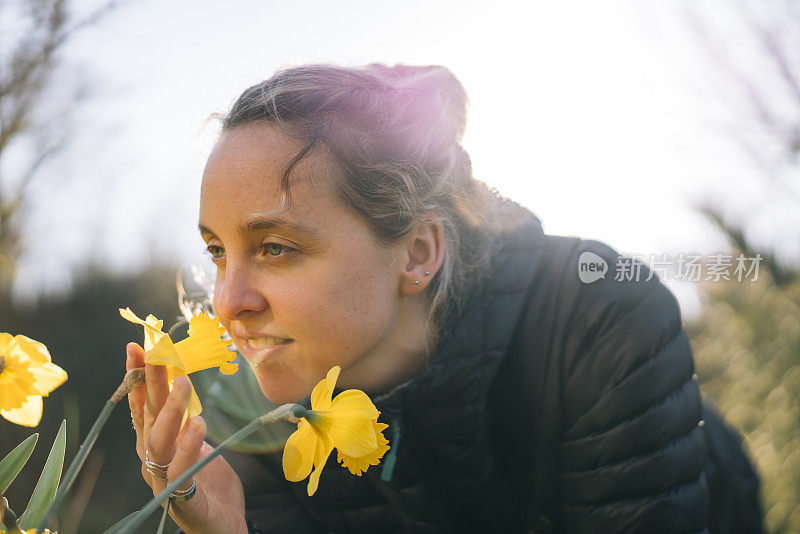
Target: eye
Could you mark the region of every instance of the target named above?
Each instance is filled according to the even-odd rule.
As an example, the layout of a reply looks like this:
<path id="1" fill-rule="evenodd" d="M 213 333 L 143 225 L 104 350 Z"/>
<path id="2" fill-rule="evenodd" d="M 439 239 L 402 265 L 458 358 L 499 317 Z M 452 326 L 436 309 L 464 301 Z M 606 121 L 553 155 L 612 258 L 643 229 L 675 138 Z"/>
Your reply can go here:
<path id="1" fill-rule="evenodd" d="M 224 256 L 225 251 L 221 246 L 213 245 L 208 245 L 207 248 L 207 252 L 211 255 L 212 259 L 218 259 Z"/>
<path id="2" fill-rule="evenodd" d="M 264 252 L 263 256 L 268 257 L 271 259 L 276 258 L 281 258 L 287 256 L 296 251 L 296 250 L 283 244 L 272 242 L 261 244 L 260 249 Z"/>

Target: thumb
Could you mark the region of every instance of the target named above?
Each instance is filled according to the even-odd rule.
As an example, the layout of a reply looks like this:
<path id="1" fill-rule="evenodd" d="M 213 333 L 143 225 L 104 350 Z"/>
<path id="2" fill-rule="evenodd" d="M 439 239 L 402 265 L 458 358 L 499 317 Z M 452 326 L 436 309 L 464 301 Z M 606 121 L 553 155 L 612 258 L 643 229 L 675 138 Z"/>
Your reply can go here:
<path id="1" fill-rule="evenodd" d="M 135 342 L 127 343 L 126 350 L 126 371 L 144 366 L 144 351 L 142 347 Z"/>

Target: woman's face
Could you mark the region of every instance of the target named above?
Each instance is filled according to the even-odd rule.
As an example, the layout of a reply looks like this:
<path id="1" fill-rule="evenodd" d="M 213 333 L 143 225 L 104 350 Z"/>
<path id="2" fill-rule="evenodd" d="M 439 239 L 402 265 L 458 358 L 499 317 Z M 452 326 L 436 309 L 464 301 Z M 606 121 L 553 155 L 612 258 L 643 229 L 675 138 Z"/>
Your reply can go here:
<path id="1" fill-rule="evenodd" d="M 252 364 L 262 390 L 276 404 L 303 399 L 332 366 L 339 364 L 342 368 L 341 387 L 364 387 L 350 382 L 368 374 L 370 364 L 398 349 L 398 338 L 410 332 L 399 318 L 405 316 L 400 288 L 406 263 L 402 245 L 394 248 L 379 248 L 363 220 L 345 207 L 332 193 L 328 177 L 336 171 L 323 149 L 316 148 L 293 169 L 291 187 L 292 209 L 280 215 L 268 213 L 280 207 L 280 178 L 287 161 L 303 146 L 302 142 L 286 137 L 267 124 L 244 125 L 223 133 L 207 163 L 201 188 L 200 229 L 217 269 L 213 307 L 245 358 Z"/>

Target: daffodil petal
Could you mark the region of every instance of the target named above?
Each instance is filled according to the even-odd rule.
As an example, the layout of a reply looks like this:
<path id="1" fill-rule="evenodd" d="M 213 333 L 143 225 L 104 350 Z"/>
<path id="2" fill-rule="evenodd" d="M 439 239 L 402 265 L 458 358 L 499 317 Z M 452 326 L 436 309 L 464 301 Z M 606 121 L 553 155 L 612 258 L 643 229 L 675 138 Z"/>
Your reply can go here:
<path id="1" fill-rule="evenodd" d="M 351 457 L 360 457 L 372 452 L 377 448 L 377 441 L 373 427 L 372 422 L 378 418 L 379 412 L 369 398 L 363 391 L 352 389 L 341 393 L 334 398 L 329 409 L 316 417 L 314 423 L 332 442 L 334 447 Z"/>
<path id="2" fill-rule="evenodd" d="M 307 489 L 308 496 L 312 496 L 317 490 L 321 474 L 333 449 L 333 446 L 330 440 L 323 435 L 317 442 L 314 457 L 314 470 L 310 473 Z"/>
<path id="3" fill-rule="evenodd" d="M 136 324 L 139 324 L 144 327 L 146 331 L 150 331 L 157 339 L 161 336 L 166 336 L 166 334 L 152 324 L 150 324 L 146 321 L 141 319 L 132 312 L 129 307 L 125 309 L 119 309 L 120 315 L 127 320 Z"/>
<path id="4" fill-rule="evenodd" d="M 11 334 L 0 332 L 0 356 L 5 356 L 8 354 L 10 345 L 14 337 Z"/>
<path id="5" fill-rule="evenodd" d="M 57 388 L 67 380 L 67 374 L 63 369 L 56 365 L 51 363 L 46 363 L 42 365 L 32 365 L 29 370 L 33 374 L 34 380 L 34 386 L 40 395 L 47 395 Z"/>
<path id="6" fill-rule="evenodd" d="M 0 415 L 9 421 L 23 426 L 34 427 L 38 425 L 41 419 L 43 407 L 42 397 L 38 395 L 30 395 L 19 408 L 3 410 L 0 410 Z"/>
<path id="7" fill-rule="evenodd" d="M 311 401 L 312 410 L 325 411 L 331 406 L 331 400 L 340 372 L 340 366 L 335 366 L 329 370 L 325 379 L 320 381 L 312 390 Z"/>
<path id="8" fill-rule="evenodd" d="M 298 425 L 298 429 L 294 433 L 289 436 L 284 447 L 282 463 L 284 472 L 286 479 L 293 482 L 297 482 L 309 476 L 313 467 L 317 444 L 319 440 L 318 435 L 313 429 L 305 420 L 301 420 Z"/>
<path id="9" fill-rule="evenodd" d="M 175 346 L 169 336 L 165 335 L 158 340 L 158 341 L 152 349 L 145 354 L 145 362 L 152 365 L 160 365 L 173 366 L 185 371 L 182 361 L 178 355 Z"/>
<path id="10" fill-rule="evenodd" d="M 199 398 L 193 385 L 190 380 L 191 390 L 191 394 L 189 402 L 187 409 L 187 418 L 191 418 L 201 414 L 202 412 L 202 406 Z"/>
<path id="11" fill-rule="evenodd" d="M 162 336 L 167 334 L 163 334 L 163 322 L 151 314 L 146 317 L 145 323 L 157 329 L 157 331 L 147 328 L 144 329 L 145 340 L 144 341 L 144 348 L 145 352 L 151 350 Z"/>
<path id="12" fill-rule="evenodd" d="M 372 452 L 360 457 L 353 457 L 345 455 L 341 450 L 338 453 L 337 460 L 353 474 L 359 476 L 364 472 L 372 465 L 378 465 L 381 459 L 390 448 L 388 441 L 382 433 L 389 425 L 373 421 L 373 427 L 377 440 L 377 448 Z"/>
<path id="13" fill-rule="evenodd" d="M 39 364 L 48 363 L 51 361 L 49 353 L 45 345 L 39 342 L 22 335 L 18 335 L 13 338 L 9 348 L 9 354 L 13 357 L 18 357 L 22 359 L 28 359 Z"/>

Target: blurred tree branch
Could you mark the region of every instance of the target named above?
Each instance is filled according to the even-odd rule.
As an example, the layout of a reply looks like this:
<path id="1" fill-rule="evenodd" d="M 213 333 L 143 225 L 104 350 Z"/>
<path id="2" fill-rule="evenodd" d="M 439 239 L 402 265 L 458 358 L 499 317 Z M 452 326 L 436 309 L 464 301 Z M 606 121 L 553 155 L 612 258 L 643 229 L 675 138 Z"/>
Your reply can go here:
<path id="1" fill-rule="evenodd" d="M 755 249 L 745 235 L 742 226 L 727 221 L 716 207 L 709 204 L 695 206 L 697 210 L 708 218 L 718 230 L 722 232 L 743 255 L 748 258 L 754 258 L 759 253 L 761 257 L 760 266 L 769 272 L 775 284 L 781 286 L 792 282 L 797 274 L 797 269 L 784 267 L 772 253 Z"/>
<path id="2" fill-rule="evenodd" d="M 49 122 L 36 120 L 35 114 L 37 107 L 47 99 L 47 90 L 56 83 L 54 73 L 59 63 L 59 53 L 71 37 L 85 27 L 94 23 L 117 5 L 116 1 L 109 1 L 77 21 L 72 21 L 69 0 L 26 0 L 13 5 L 0 1 L 0 13 L 17 19 L 12 24 L 19 29 L 27 24 L 31 27 L 16 39 L 17 43 L 2 43 L 0 55 L 0 303 L 8 299 L 16 272 L 18 260 L 23 250 L 23 236 L 21 215 L 31 184 L 43 168 L 67 143 L 67 136 L 54 136 L 49 130 Z M 27 166 L 16 172 L 8 172 L 9 166 L 3 164 L 14 144 L 24 139 L 31 140 L 32 151 Z M 68 101 L 63 103 L 64 108 L 76 98 L 73 94 Z M 64 113 L 50 121 L 66 119 Z M 19 13 L 9 13 L 15 7 Z"/>
<path id="3" fill-rule="evenodd" d="M 756 54 L 758 61 L 744 66 L 730 45 L 718 38 L 710 28 L 711 17 L 700 13 L 699 7 L 694 3 L 686 12 L 688 21 L 722 77 L 724 88 L 734 92 L 723 96 L 738 121 L 727 132 L 759 169 L 765 188 L 774 188 L 784 199 L 796 204 L 800 213 L 800 10 L 791 2 L 779 1 L 762 4 L 743 0 L 724 5 L 733 7 L 734 17 L 741 26 L 742 34 L 737 45 L 751 45 L 748 51 Z M 748 237 L 746 230 L 747 221 L 734 220 L 724 214 L 722 206 L 709 200 L 697 206 L 698 211 L 704 215 L 745 255 L 754 256 L 757 248 Z M 776 258 L 775 252 L 759 251 L 764 258 L 763 266 L 770 274 L 774 283 L 780 286 L 787 284 L 800 275 L 800 265 L 786 266 Z"/>

